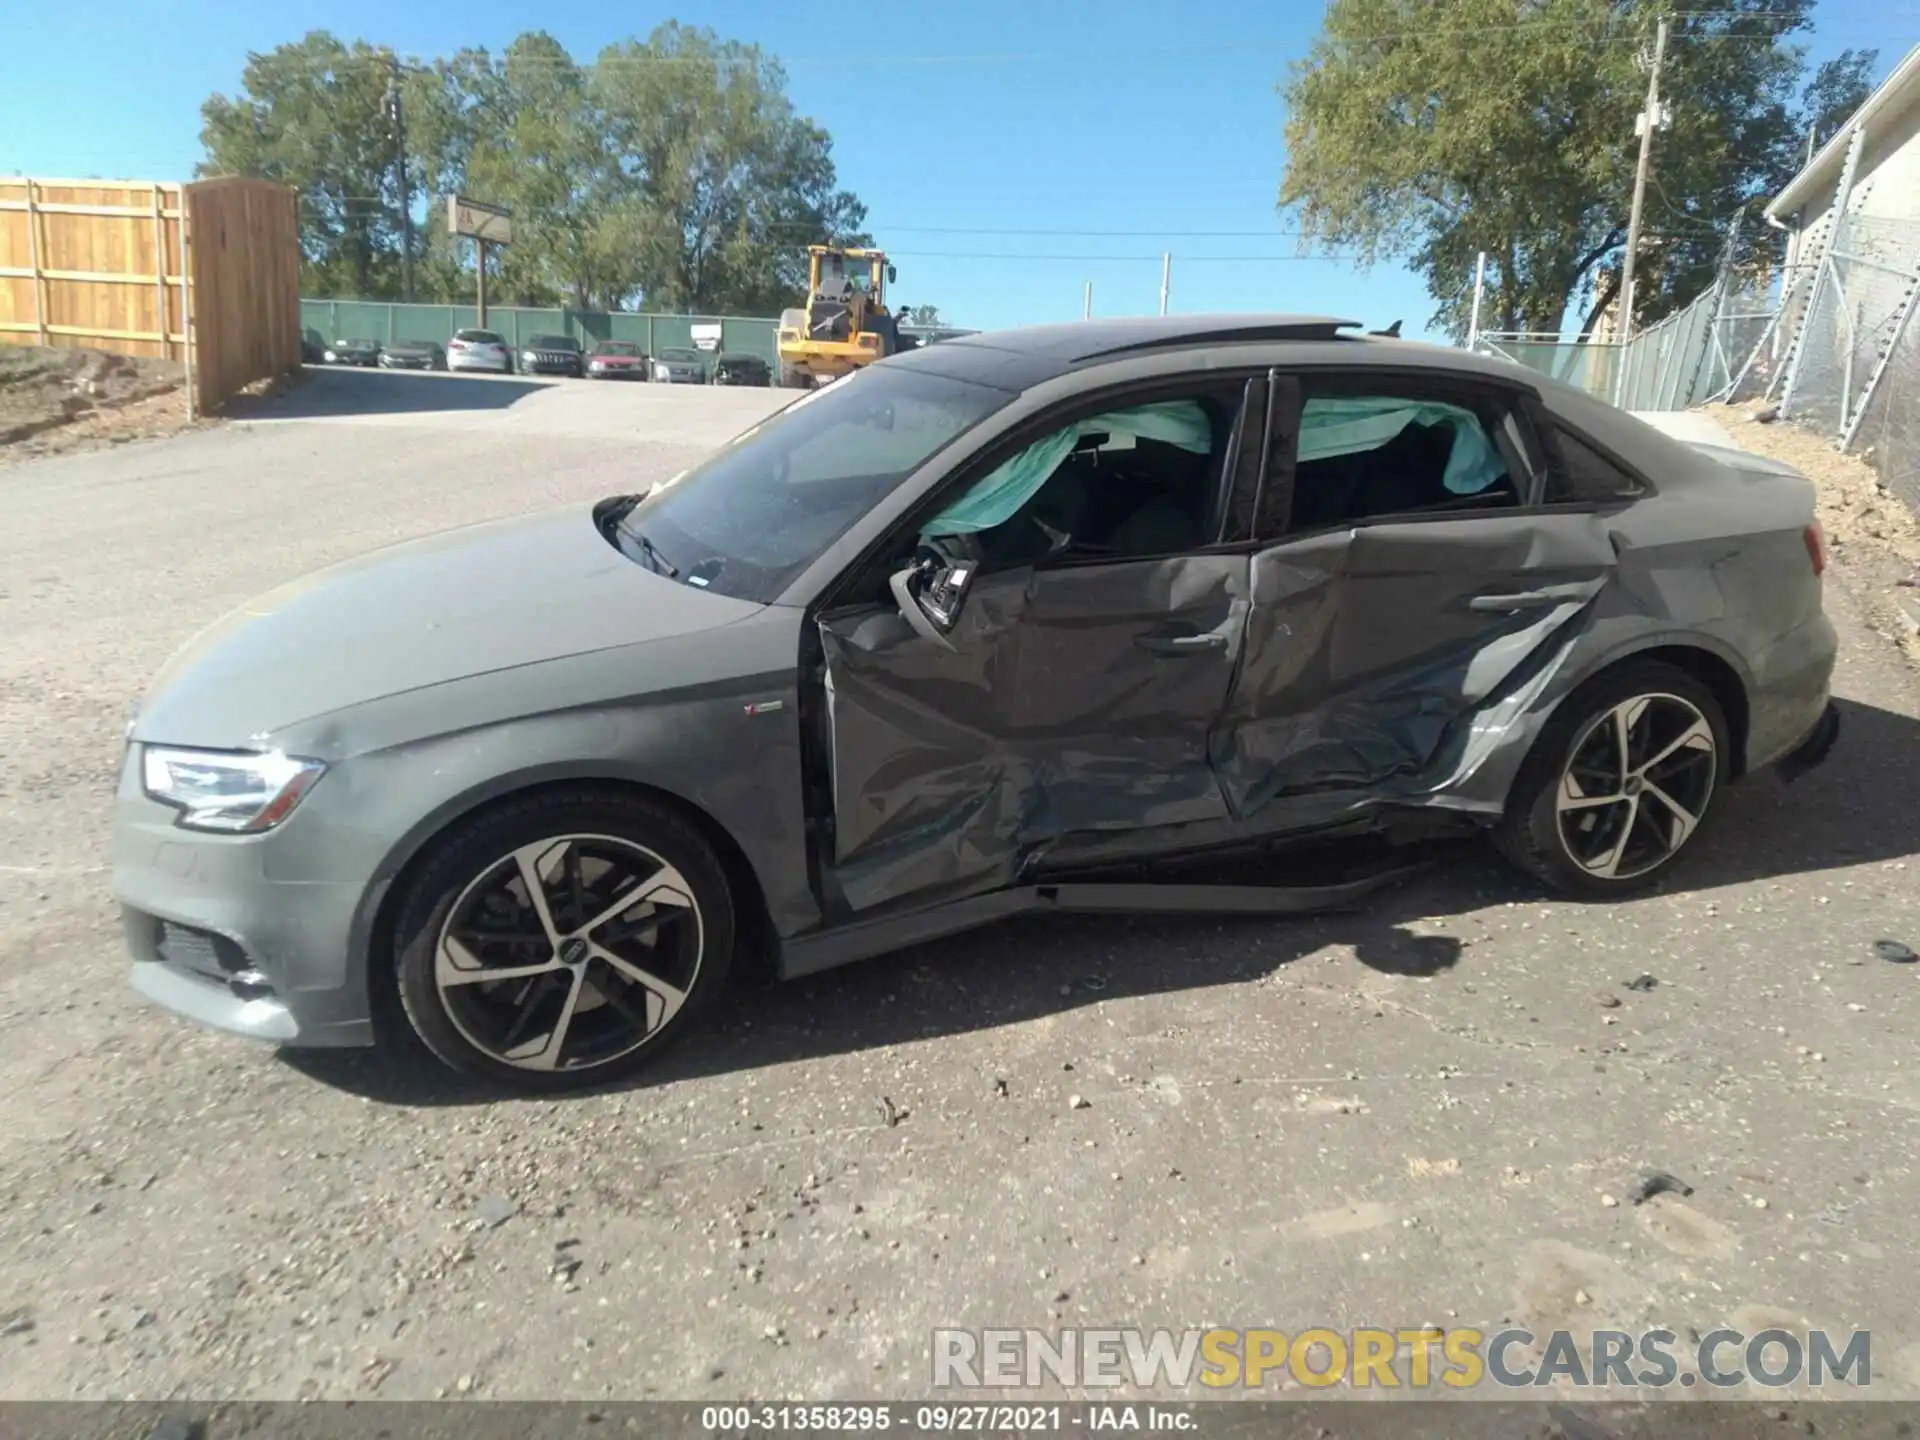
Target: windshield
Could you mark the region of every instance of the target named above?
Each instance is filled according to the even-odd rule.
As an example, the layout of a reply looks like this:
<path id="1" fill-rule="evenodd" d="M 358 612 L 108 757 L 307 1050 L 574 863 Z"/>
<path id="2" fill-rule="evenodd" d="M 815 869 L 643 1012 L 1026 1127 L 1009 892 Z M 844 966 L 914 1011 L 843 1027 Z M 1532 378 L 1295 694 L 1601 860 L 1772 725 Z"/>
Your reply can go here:
<path id="1" fill-rule="evenodd" d="M 879 369 L 865 371 L 807 395 L 740 435 L 704 462 L 656 488 L 626 516 L 620 528 L 636 550 L 643 535 L 659 568 L 672 568 L 680 580 L 737 598 L 766 604 L 929 457 L 1012 399 L 1011 393 L 923 372 Z"/>
<path id="2" fill-rule="evenodd" d="M 844 285 L 849 289 L 866 292 L 872 290 L 872 270 L 874 262 L 869 258 L 859 258 L 831 255 L 821 258 L 821 292 L 832 296 Z"/>
<path id="3" fill-rule="evenodd" d="M 606 342 L 596 347 L 595 353 L 601 355 L 633 356 L 638 354 L 637 346 L 628 342 Z"/>
<path id="4" fill-rule="evenodd" d="M 575 343 L 570 337 L 553 335 L 535 335 L 529 343 L 533 348 L 544 349 L 570 349 L 575 348 Z"/>
<path id="5" fill-rule="evenodd" d="M 660 352 L 660 358 L 664 360 L 679 363 L 698 363 L 700 359 L 698 352 L 684 349 L 666 349 Z"/>

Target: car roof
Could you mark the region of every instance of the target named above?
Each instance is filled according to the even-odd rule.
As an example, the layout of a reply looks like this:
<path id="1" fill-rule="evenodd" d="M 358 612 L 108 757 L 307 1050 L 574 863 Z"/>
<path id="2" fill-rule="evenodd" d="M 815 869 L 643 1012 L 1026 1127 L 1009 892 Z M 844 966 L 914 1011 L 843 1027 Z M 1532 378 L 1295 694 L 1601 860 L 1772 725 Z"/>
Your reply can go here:
<path id="1" fill-rule="evenodd" d="M 1692 449 L 1636 417 L 1568 383 L 1507 358 L 1441 345 L 1357 332 L 1360 323 L 1326 317 L 1283 314 L 1234 314 L 1087 320 L 971 334 L 885 358 L 869 368 L 911 369 L 1018 393 L 1071 374 L 1087 374 L 1090 384 L 1098 384 L 1097 370 L 1108 366 L 1131 381 L 1162 359 L 1168 372 L 1249 367 L 1420 372 L 1479 379 L 1536 394 L 1550 413 L 1598 439 L 1646 475 L 1683 471 Z M 1204 358 L 1197 368 L 1192 361 L 1197 350 Z"/>
<path id="2" fill-rule="evenodd" d="M 1196 349 L 1208 350 L 1212 364 L 1380 366 L 1452 371 L 1539 387 L 1545 377 L 1505 360 L 1445 346 L 1360 333 L 1362 322 L 1318 315 L 1253 313 L 1109 318 L 1021 327 L 964 335 L 902 353 L 877 363 L 916 369 L 1007 389 L 1023 390 L 1066 374 L 1126 360 Z"/>

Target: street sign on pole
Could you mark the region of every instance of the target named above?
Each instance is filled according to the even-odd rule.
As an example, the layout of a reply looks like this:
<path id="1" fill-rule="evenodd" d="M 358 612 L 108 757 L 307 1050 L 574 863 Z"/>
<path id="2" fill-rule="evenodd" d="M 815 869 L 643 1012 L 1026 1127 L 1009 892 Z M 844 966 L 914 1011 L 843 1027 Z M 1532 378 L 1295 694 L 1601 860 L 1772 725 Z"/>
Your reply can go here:
<path id="1" fill-rule="evenodd" d="M 448 224 L 450 232 L 457 235 L 465 235 L 489 244 L 504 245 L 511 244 L 511 212 L 506 209 L 452 194 L 448 199 Z"/>
<path id="2" fill-rule="evenodd" d="M 511 211 L 458 195 L 448 195 L 448 227 L 451 234 L 471 236 L 476 242 L 477 279 L 476 290 L 477 324 L 484 329 L 487 321 L 486 272 L 489 245 L 511 245 Z"/>

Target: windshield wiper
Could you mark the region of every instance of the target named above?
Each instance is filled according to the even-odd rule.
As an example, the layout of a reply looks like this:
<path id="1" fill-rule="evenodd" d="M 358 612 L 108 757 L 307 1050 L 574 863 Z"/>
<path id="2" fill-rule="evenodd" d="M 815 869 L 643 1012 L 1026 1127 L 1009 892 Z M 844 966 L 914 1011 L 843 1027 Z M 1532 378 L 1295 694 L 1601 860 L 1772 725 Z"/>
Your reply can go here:
<path id="1" fill-rule="evenodd" d="M 678 578 L 680 571 L 664 558 L 650 540 L 641 532 L 622 523 L 620 529 L 637 543 L 650 567 L 669 578 Z"/>

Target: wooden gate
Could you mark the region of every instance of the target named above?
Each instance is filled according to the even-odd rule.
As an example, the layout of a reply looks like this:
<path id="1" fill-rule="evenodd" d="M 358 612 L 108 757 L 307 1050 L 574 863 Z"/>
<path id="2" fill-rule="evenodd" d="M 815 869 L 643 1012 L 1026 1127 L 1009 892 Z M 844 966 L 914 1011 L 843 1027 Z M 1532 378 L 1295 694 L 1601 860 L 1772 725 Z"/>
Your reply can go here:
<path id="1" fill-rule="evenodd" d="M 238 177 L 183 184 L 160 182 L 43 180 L 0 177 L 0 343 L 103 349 L 122 354 L 181 360 L 186 365 L 189 397 L 197 413 L 212 410 L 250 383 L 295 369 L 300 363 L 298 278 L 299 246 L 296 191 L 273 182 Z"/>

